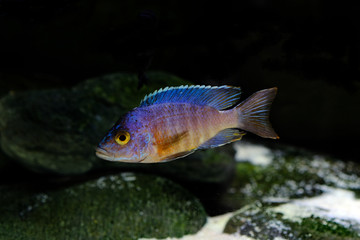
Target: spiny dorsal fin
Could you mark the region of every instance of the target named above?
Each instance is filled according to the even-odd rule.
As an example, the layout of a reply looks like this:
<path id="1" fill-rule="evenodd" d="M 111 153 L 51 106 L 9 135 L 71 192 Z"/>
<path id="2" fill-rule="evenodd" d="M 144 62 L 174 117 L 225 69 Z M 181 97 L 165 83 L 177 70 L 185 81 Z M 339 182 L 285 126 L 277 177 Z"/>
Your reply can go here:
<path id="1" fill-rule="evenodd" d="M 160 89 L 146 96 L 141 102 L 139 107 L 143 107 L 163 103 L 190 103 L 198 105 L 204 105 L 211 106 L 219 110 L 222 110 L 230 108 L 236 105 L 239 101 L 240 96 L 241 92 L 240 88 L 236 87 L 224 86 L 209 86 L 199 85 L 189 86 L 185 86 L 173 87 L 167 87 L 163 89 Z"/>

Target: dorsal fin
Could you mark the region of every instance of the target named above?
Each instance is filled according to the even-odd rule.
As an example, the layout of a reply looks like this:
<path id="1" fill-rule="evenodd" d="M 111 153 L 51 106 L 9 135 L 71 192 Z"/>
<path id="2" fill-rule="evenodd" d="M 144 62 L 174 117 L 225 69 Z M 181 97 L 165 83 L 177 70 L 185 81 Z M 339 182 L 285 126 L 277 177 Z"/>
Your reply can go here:
<path id="1" fill-rule="evenodd" d="M 189 86 L 185 86 L 173 87 L 167 87 L 163 89 L 160 89 L 146 96 L 141 102 L 139 107 L 143 107 L 163 103 L 190 103 L 198 105 L 204 105 L 211 106 L 219 110 L 222 110 L 230 108 L 236 105 L 239 101 L 240 96 L 241 92 L 240 88 L 236 87 L 224 86 L 214 86 L 216 87 L 200 85 Z"/>

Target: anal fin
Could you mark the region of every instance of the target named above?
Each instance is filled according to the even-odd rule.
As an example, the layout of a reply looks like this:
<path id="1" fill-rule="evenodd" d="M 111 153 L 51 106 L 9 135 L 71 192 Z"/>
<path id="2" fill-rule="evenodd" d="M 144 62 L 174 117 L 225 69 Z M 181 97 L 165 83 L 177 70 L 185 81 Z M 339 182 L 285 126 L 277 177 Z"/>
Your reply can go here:
<path id="1" fill-rule="evenodd" d="M 200 144 L 199 149 L 203 149 L 212 148 L 224 145 L 241 139 L 246 133 L 238 129 L 233 128 L 229 128 L 221 131 L 216 135 L 212 138 L 207 141 L 201 145 Z"/>
<path id="2" fill-rule="evenodd" d="M 173 154 L 165 157 L 159 160 L 159 162 L 167 162 L 177 159 L 185 157 L 193 153 L 196 150 L 189 150 L 191 151 L 187 151 Z"/>

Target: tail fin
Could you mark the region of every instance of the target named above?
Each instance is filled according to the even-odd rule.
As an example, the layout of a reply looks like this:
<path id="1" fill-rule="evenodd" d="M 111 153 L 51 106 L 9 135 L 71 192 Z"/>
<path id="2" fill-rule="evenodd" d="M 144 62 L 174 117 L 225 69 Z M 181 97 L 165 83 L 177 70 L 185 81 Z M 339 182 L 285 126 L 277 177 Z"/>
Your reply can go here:
<path id="1" fill-rule="evenodd" d="M 239 118 L 238 122 L 241 129 L 251 132 L 265 138 L 270 138 L 277 139 L 279 138 L 271 126 L 269 119 L 269 113 L 271 105 L 275 97 L 277 92 L 277 88 L 275 86 L 274 88 L 266 89 L 257 92 L 252 95 L 244 101 L 239 104 L 236 108 Z"/>

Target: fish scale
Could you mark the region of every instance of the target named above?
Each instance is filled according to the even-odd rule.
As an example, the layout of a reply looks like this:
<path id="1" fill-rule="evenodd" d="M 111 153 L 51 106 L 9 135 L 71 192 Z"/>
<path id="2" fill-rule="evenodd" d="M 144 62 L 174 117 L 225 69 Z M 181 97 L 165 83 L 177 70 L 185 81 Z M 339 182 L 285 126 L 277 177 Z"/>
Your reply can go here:
<path id="1" fill-rule="evenodd" d="M 272 128 L 269 121 L 269 110 L 277 91 L 276 87 L 256 92 L 244 101 L 240 103 L 240 88 L 225 86 L 214 87 L 213 86 L 195 86 L 166 87 L 148 95 L 142 100 L 139 106 L 122 117 L 103 139 L 99 144 L 96 151 L 97 156 L 106 160 L 115 161 L 149 163 L 169 161 L 186 156 L 198 149 L 206 149 L 221 146 L 241 139 L 245 130 L 263 137 L 277 139 L 277 135 Z"/>
<path id="2" fill-rule="evenodd" d="M 166 151 L 163 151 L 157 147 L 156 153 L 160 159 L 169 152 L 171 152 L 176 147 L 180 152 L 192 150 L 215 135 L 218 132 L 226 126 L 232 127 L 231 122 L 233 118 L 226 116 L 234 113 L 231 111 L 227 111 L 221 114 L 216 108 L 199 106 L 188 104 L 179 104 L 173 103 L 169 104 L 153 105 L 149 110 L 153 112 L 154 116 L 156 115 L 150 125 L 150 131 L 156 136 L 153 140 L 161 146 L 166 140 L 185 132 L 189 133 L 177 143 Z"/>

